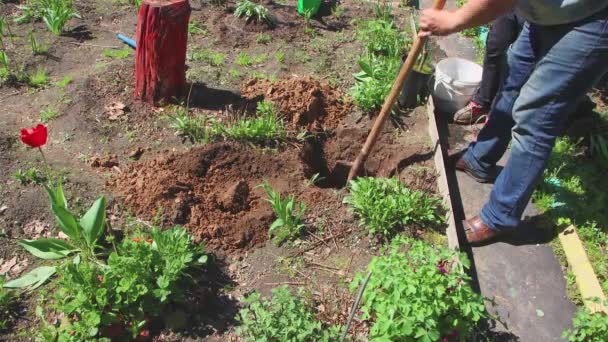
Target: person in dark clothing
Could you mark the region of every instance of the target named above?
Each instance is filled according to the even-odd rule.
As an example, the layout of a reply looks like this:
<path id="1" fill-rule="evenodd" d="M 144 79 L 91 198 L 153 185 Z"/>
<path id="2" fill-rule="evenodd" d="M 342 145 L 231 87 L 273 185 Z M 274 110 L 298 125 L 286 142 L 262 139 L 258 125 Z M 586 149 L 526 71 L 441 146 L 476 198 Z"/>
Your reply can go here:
<path id="1" fill-rule="evenodd" d="M 522 17 L 516 14 L 512 9 L 510 12 L 497 18 L 491 26 L 486 41 L 482 78 L 479 88 L 468 105 L 455 113 L 453 119 L 455 123 L 462 124 L 472 124 L 477 122 L 482 117 L 487 116 L 498 91 L 500 84 L 504 77 L 506 65 L 506 57 L 508 48 L 517 38 L 522 28 L 525 21 Z"/>

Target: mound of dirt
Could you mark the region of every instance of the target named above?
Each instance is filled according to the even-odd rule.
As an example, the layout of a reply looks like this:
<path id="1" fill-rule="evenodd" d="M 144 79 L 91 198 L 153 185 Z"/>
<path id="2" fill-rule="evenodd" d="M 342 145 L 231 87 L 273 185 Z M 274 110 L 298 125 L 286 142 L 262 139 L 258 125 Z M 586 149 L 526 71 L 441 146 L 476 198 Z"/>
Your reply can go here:
<path id="1" fill-rule="evenodd" d="M 252 79 L 245 84 L 241 92 L 243 97 L 250 99 L 262 96 L 276 105 L 280 111 L 291 124 L 292 128 L 305 127 L 311 131 L 317 131 L 328 128 L 332 129 L 337 127 L 341 119 L 347 115 L 352 109 L 352 105 L 348 102 L 344 102 L 344 95 L 338 90 L 334 88 L 327 83 L 307 77 L 293 77 L 295 78 L 284 79 L 274 83 L 268 80 L 260 79 Z"/>
<path id="2" fill-rule="evenodd" d="M 245 250 L 265 242 L 268 235 L 267 230 L 274 219 L 274 215 L 261 189 L 255 187 L 268 179 L 274 188 L 283 192 L 294 192 L 292 184 L 304 184 L 303 165 L 296 153 L 273 154 L 251 149 L 234 143 L 217 143 L 183 153 L 178 153 L 134 164 L 128 170 L 112 179 L 107 184 L 136 215 L 148 219 L 161 214 L 165 225 L 185 225 L 198 240 L 205 240 L 210 248 L 228 251 Z"/>

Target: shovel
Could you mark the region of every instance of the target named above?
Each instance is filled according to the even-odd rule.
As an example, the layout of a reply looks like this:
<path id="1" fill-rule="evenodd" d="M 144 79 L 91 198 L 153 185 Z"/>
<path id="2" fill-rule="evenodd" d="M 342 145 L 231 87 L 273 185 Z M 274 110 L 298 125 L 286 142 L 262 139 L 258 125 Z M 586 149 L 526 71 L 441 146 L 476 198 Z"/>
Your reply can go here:
<path id="1" fill-rule="evenodd" d="M 411 71 L 413 66 L 428 38 L 416 36 L 416 38 L 406 60 L 405 60 L 395 81 L 369 134 L 358 156 L 352 164 L 347 179 L 347 184 L 358 175 L 373 147 L 378 137 L 385 122 L 388 117 L 395 102 L 398 97 L 406 78 Z M 432 8 L 439 10 L 443 9 L 446 0 L 434 0 Z M 348 163 L 340 162 L 344 168 L 350 166 Z"/>

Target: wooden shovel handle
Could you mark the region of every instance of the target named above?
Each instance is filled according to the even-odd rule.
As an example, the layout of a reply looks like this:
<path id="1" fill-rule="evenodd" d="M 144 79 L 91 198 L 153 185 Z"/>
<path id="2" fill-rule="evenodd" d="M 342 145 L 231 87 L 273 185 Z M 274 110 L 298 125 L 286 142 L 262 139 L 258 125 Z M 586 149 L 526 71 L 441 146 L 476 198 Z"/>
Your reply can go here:
<path id="1" fill-rule="evenodd" d="M 366 141 L 352 166 L 348 175 L 347 182 L 353 179 L 358 173 L 362 166 L 365 162 L 377 139 L 384 123 L 388 117 L 395 102 L 402 88 L 406 78 L 412 69 L 415 62 L 428 38 L 429 37 L 420 37 L 416 34 L 416 38 L 406 60 L 405 60 L 395 81 L 369 134 Z M 445 5 L 446 0 L 434 0 L 433 9 L 441 10 Z"/>

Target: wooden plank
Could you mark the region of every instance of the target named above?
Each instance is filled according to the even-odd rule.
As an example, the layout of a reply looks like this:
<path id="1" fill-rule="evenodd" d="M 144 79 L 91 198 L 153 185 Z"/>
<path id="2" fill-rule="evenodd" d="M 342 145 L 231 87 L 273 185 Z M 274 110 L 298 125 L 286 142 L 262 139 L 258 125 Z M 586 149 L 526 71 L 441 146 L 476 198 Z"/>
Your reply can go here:
<path id="1" fill-rule="evenodd" d="M 429 134 L 435 150 L 434 159 L 436 170 L 438 174 L 437 179 L 437 183 L 440 194 L 443 198 L 443 202 L 448 211 L 448 226 L 446 230 L 446 234 L 448 239 L 448 246 L 453 249 L 459 249 L 459 243 L 456 228 L 455 218 L 453 213 L 452 198 L 449 191 L 448 182 L 445 164 L 444 149 L 442 148 L 434 112 L 434 105 L 431 97 L 429 97 L 427 108 Z"/>
<path id="2" fill-rule="evenodd" d="M 574 226 L 571 226 L 559 234 L 559 238 L 567 259 L 570 268 L 575 276 L 577 285 L 581 293 L 585 305 L 590 311 L 595 312 L 603 311 L 608 313 L 607 309 L 603 304 L 592 301 L 591 298 L 598 298 L 604 302 L 606 299 L 596 275 L 586 253 L 583 245 L 578 235 Z"/>

